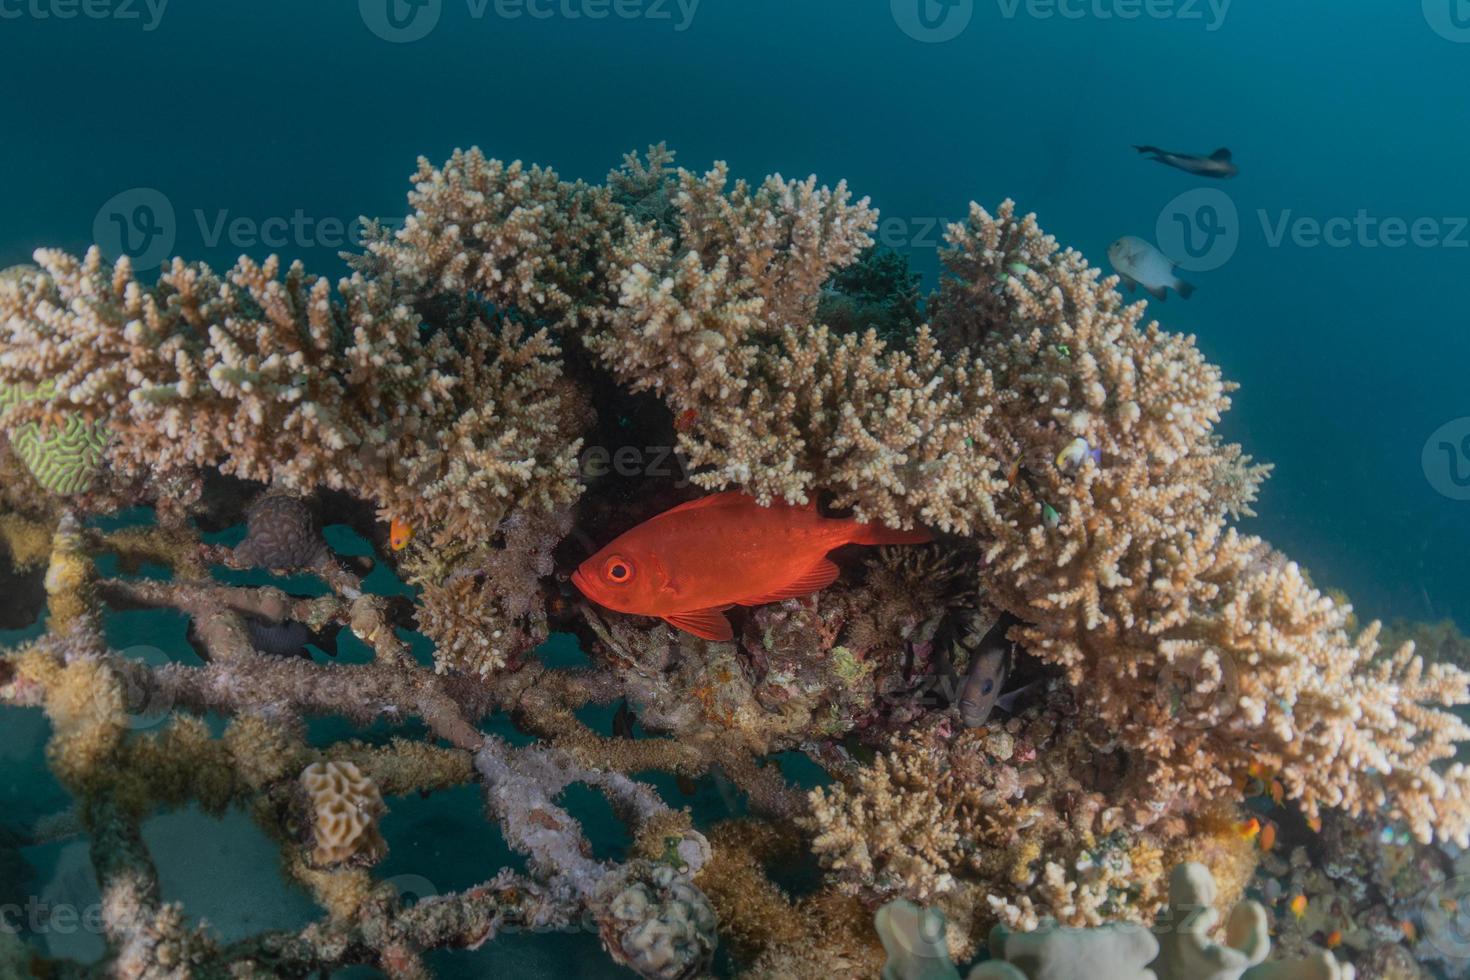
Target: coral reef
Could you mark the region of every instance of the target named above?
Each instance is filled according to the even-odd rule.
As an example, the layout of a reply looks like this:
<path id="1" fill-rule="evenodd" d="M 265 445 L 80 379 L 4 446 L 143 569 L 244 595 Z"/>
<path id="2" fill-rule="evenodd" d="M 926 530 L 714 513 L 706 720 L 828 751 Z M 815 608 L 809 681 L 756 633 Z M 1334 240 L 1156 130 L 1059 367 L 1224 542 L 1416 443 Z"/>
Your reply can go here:
<path id="1" fill-rule="evenodd" d="M 987 597 L 1022 621 L 1014 635 L 1032 654 L 1060 665 L 1122 740 L 1144 753 L 1154 769 L 1150 779 L 1168 794 L 1209 798 L 1229 792 L 1254 763 L 1270 766 L 1311 816 L 1324 804 L 1405 821 L 1419 838 L 1466 838 L 1467 771 L 1456 763 L 1440 773 L 1425 763 L 1451 758 L 1468 731 L 1455 715 L 1434 708 L 1465 703 L 1465 674 L 1415 657 L 1412 645 L 1381 655 L 1374 626 L 1353 637 L 1346 632 L 1350 609 L 1313 589 L 1298 566 L 1227 525 L 1231 513 L 1246 509 L 1264 472 L 1212 431 L 1228 404 L 1228 387 L 1187 338 L 1140 326 L 1143 305 L 1125 306 L 1114 284 L 1006 206 L 995 216 L 973 206 L 967 225 L 950 228 L 949 277 L 936 301 L 935 324 L 956 342 L 972 342 L 994 375 L 998 401 L 988 440 L 1019 476 L 1013 490 L 984 510 L 987 560 L 980 575 Z M 1075 438 L 1098 452 L 1075 467 L 1062 466 L 1058 450 Z M 1003 273 L 1018 260 L 1025 272 Z"/>
<path id="2" fill-rule="evenodd" d="M 971 976 L 1073 977 L 1078 959 L 1139 977 L 1219 977 L 1340 976 L 1350 955 L 1366 979 L 1447 960 L 1448 911 L 1420 893 L 1460 877 L 1470 834 L 1470 771 L 1454 760 L 1470 683 L 1457 631 L 1358 624 L 1346 599 L 1317 590 L 1301 567 L 1236 527 L 1269 472 L 1217 432 L 1233 388 L 1188 337 L 1168 333 L 1009 202 L 949 227 L 939 290 L 923 304 L 903 260 L 872 245 L 877 211 L 842 185 L 684 170 L 661 144 L 592 185 L 468 150 L 416 172 L 402 229 L 375 228 L 336 284 L 273 257 L 218 272 L 177 258 L 146 282 L 128 264 L 44 249 L 0 280 L 0 624 L 40 628 L 0 656 L 0 707 L 41 709 L 50 723 L 46 761 L 76 805 L 63 823 L 88 836 L 102 899 L 106 959 L 91 966 L 34 955 L 49 976 L 311 976 L 358 964 L 417 980 L 432 949 L 474 949 L 510 929 L 594 930 L 611 960 L 649 978 L 701 977 L 722 960 L 751 978 L 871 977 L 890 946 L 890 976 L 948 976 L 987 945 L 995 957 Z M 731 611 L 734 640 L 721 644 L 583 602 L 566 576 L 604 542 L 693 495 L 690 484 L 936 534 L 932 545 L 834 557 L 842 575 L 818 594 Z M 192 803 L 211 814 L 241 809 L 280 847 L 282 872 L 323 910 L 304 928 L 226 942 L 164 898 L 139 826 L 152 813 Z M 410 903 L 379 876 L 386 799 L 472 785 L 520 866 L 486 870 L 477 885 Z M 177 613 L 199 661 L 152 664 L 113 646 L 115 616 L 138 609 Z M 599 854 L 569 801 L 575 786 L 605 800 L 632 844 Z M 696 826 L 684 786 L 719 786 L 733 818 Z M 1171 900 L 1200 913 L 1156 941 L 1146 931 Z M 625 460 L 651 447 L 678 461 L 688 481 Z M 556 665 L 554 634 L 572 634 L 586 660 Z M 333 525 L 353 530 L 372 556 L 338 554 Z M 821 773 L 798 788 L 788 767 L 798 755 Z M 583 468 L 583 449 L 607 452 L 612 473 Z M 339 630 L 354 655 L 320 661 Z M 326 717 L 339 734 L 308 738 L 308 722 Z M 610 733 L 587 719 L 619 705 Z"/>
<path id="3" fill-rule="evenodd" d="M 1060 927 L 1052 921 L 1033 931 L 1018 933 L 999 925 L 989 934 L 989 959 L 976 965 L 966 976 L 971 980 L 1169 980 L 1354 980 L 1355 970 L 1324 951 L 1305 959 L 1267 961 L 1272 949 L 1264 909 L 1254 901 L 1238 904 L 1229 917 L 1222 944 L 1210 938 L 1219 920 L 1215 883 L 1205 866 L 1185 862 L 1171 873 L 1169 905 L 1165 916 L 1152 928 L 1113 924 L 1090 929 Z M 880 908 L 875 922 L 889 956 L 883 975 L 886 980 L 945 980 L 959 977 L 941 940 L 945 928 L 941 912 L 919 909 L 902 899 Z"/>

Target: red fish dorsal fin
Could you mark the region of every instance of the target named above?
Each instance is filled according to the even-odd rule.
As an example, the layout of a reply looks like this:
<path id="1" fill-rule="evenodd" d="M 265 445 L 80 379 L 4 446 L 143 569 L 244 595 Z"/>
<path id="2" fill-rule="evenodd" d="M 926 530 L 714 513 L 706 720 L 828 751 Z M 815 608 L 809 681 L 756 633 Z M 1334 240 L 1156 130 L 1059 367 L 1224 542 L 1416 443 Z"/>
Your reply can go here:
<path id="1" fill-rule="evenodd" d="M 665 621 L 678 628 L 706 640 L 725 642 L 733 639 L 733 633 L 730 623 L 722 612 L 730 606 L 719 606 L 664 616 Z"/>
<path id="2" fill-rule="evenodd" d="M 700 509 L 727 502 L 732 497 L 745 496 L 741 492 L 732 490 L 701 497 L 675 506 L 664 512 L 659 516 Z"/>
<path id="3" fill-rule="evenodd" d="M 828 559 L 822 558 L 817 563 L 795 580 L 765 594 L 738 600 L 739 605 L 754 606 L 809 595 L 830 586 L 839 576 L 839 568 Z"/>

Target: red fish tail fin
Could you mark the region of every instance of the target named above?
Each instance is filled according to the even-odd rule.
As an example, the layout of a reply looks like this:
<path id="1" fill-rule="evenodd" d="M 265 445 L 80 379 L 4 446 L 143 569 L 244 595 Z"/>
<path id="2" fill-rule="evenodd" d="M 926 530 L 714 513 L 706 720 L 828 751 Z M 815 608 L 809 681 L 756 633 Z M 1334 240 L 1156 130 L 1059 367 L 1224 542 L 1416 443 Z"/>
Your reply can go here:
<path id="1" fill-rule="evenodd" d="M 851 543 L 866 545 L 910 545 L 927 543 L 933 541 L 933 535 L 928 530 L 921 527 L 905 530 L 890 528 L 880 524 L 854 523 Z"/>

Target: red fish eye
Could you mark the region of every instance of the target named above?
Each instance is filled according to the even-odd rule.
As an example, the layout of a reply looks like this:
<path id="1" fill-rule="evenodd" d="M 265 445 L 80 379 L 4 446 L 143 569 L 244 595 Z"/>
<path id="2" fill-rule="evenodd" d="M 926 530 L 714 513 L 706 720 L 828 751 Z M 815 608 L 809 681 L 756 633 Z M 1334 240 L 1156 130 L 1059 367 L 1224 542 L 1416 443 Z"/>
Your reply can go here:
<path id="1" fill-rule="evenodd" d="M 631 565 L 625 560 L 617 556 L 607 559 L 604 568 L 606 578 L 615 583 L 624 583 L 631 579 L 633 573 Z"/>

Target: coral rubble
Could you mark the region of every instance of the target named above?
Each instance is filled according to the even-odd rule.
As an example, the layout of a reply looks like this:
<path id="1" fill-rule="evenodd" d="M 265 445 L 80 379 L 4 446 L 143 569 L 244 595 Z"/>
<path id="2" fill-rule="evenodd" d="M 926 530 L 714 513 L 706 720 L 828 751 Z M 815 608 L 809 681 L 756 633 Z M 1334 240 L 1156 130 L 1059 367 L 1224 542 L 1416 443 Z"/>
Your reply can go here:
<path id="1" fill-rule="evenodd" d="M 942 976 L 989 948 L 971 977 L 1079 977 L 1072 964 L 1104 960 L 1121 976 L 1339 976 L 1390 977 L 1453 958 L 1446 909 L 1420 892 L 1455 879 L 1470 839 L 1470 771 L 1452 758 L 1470 730 L 1451 709 L 1470 701 L 1462 638 L 1452 629 L 1359 628 L 1347 601 L 1318 590 L 1300 566 L 1236 527 L 1269 472 L 1217 432 L 1233 388 L 1188 337 L 1168 333 L 1009 202 L 949 227 L 941 287 L 925 304 L 901 258 L 872 248 L 878 212 L 842 184 L 689 172 L 657 145 L 594 185 L 462 150 L 441 167 L 420 160 L 401 230 L 375 228 L 336 284 L 274 257 L 220 272 L 176 258 L 148 282 L 123 261 L 43 249 L 0 281 L 0 623 L 42 628 L 0 656 L 0 706 L 43 709 L 50 722 L 49 766 L 78 804 L 69 819 L 91 839 L 108 953 L 97 969 L 124 976 L 308 976 L 363 963 L 396 978 L 426 977 L 428 950 L 476 948 L 510 929 L 595 931 L 611 960 L 651 979 L 707 976 L 721 947 L 747 977 L 873 976 L 890 948 L 889 977 Z M 937 533 L 931 546 L 837 558 L 844 574 L 820 593 L 733 612 L 734 642 L 716 643 L 580 601 L 566 575 L 601 542 L 690 496 L 689 483 Z M 154 811 L 193 802 L 212 814 L 240 807 L 281 847 L 283 872 L 322 908 L 315 924 L 226 943 L 164 899 L 139 824 Z M 409 902 L 379 876 L 388 799 L 472 784 L 523 869 L 489 868 L 467 889 Z M 109 644 L 114 615 L 139 608 L 180 613 L 200 663 L 149 664 Z M 597 854 L 565 794 L 576 785 L 603 797 L 632 840 L 624 853 Z M 731 819 L 701 825 L 653 772 L 720 788 Z M 307 720 L 397 726 L 396 737 L 308 739 Z M 586 662 L 555 667 L 544 656 L 553 633 L 574 634 Z M 328 664 L 310 651 L 340 630 L 366 652 Z M 336 553 L 333 524 L 379 546 L 371 559 Z M 776 758 L 819 766 L 824 785 L 802 791 Z M 1142 928 L 1170 909 L 1201 912 L 1158 939 Z M 638 461 L 650 448 L 678 462 L 688 483 Z M 583 710 L 620 705 L 610 733 Z M 0 963 L 30 955 L 0 932 Z M 51 976 L 86 968 L 34 954 Z M 152 514 L 141 526 L 107 520 L 134 507 Z M 613 461 L 612 475 L 584 465 L 594 449 Z M 532 739 L 489 733 L 495 715 Z M 243 524 L 234 547 L 209 536 Z"/>

